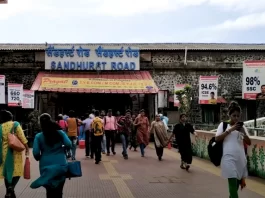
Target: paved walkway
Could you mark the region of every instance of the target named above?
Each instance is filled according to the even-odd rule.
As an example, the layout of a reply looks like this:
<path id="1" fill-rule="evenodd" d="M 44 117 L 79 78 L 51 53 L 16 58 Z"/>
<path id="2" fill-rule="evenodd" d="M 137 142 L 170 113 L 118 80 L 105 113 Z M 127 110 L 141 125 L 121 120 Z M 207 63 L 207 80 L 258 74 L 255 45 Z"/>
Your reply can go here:
<path id="1" fill-rule="evenodd" d="M 228 197 L 227 188 L 227 182 L 219 177 L 220 170 L 206 161 L 195 158 L 190 173 L 179 168 L 180 163 L 179 156 L 175 149 L 169 150 L 165 148 L 164 160 L 160 162 L 156 159 L 154 147 L 151 145 L 146 151 L 146 158 L 141 158 L 139 152 L 129 151 L 129 160 L 124 160 L 121 156 L 121 146 L 117 147 L 117 156 L 103 156 L 101 165 L 95 165 L 93 159 L 84 159 L 84 150 L 77 150 L 77 159 L 82 161 L 83 177 L 77 179 L 67 180 L 64 190 L 64 198 L 85 198 L 89 197 L 94 198 L 145 198 L 172 198 L 181 197 L 192 198 L 219 197 L 221 198 Z M 265 196 L 265 181 L 249 178 L 247 181 L 248 188 L 239 194 L 241 198 L 260 198 Z M 31 181 L 21 179 L 16 188 L 16 193 L 18 198 L 45 198 L 45 190 L 42 188 L 35 190 L 29 188 Z M 32 170 L 32 179 L 38 178 L 38 165 L 32 158 L 31 162 Z M 1 180 L 0 193 L 0 197 L 4 197 L 5 192 L 5 188 Z"/>

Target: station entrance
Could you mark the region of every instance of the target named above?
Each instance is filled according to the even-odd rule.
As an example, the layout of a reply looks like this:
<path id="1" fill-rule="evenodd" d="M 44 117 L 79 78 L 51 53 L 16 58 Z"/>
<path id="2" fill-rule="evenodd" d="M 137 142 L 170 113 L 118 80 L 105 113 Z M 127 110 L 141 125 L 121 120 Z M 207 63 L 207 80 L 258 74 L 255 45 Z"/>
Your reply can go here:
<path id="1" fill-rule="evenodd" d="M 123 113 L 128 109 L 132 109 L 132 100 L 129 94 L 82 94 L 74 93 L 76 94 L 70 93 L 59 93 L 58 96 L 57 104 L 58 110 L 62 112 L 63 114 L 67 114 L 70 110 L 74 110 L 78 116 L 80 116 L 84 115 L 93 109 L 99 110 L 99 111 L 103 110 L 107 111 L 108 109 L 112 109 L 113 113 L 119 111 Z"/>
<path id="2" fill-rule="evenodd" d="M 72 93 L 64 93 L 44 92 L 40 92 L 42 93 L 37 93 L 39 100 L 38 110 L 42 113 L 48 113 L 54 118 L 56 118 L 58 114 L 63 114 L 67 115 L 70 110 L 74 110 L 76 115 L 76 116 L 80 117 L 84 116 L 91 112 L 92 108 L 100 111 L 104 110 L 106 113 L 108 109 L 112 109 L 114 116 L 118 110 L 123 116 L 128 108 L 132 111 L 132 113 L 137 115 L 141 109 L 145 109 L 147 117 L 153 120 L 155 116 L 156 102 L 156 94 L 102 94 L 94 93 L 90 94 Z"/>
<path id="3" fill-rule="evenodd" d="M 133 113 L 137 113 L 138 115 L 140 109 L 145 109 L 149 119 L 154 119 L 155 113 L 157 109 L 157 97 L 158 89 L 149 72 L 145 71 L 125 71 L 121 72 L 105 72 L 100 74 L 80 72 L 66 73 L 68 72 L 40 72 L 37 77 L 31 89 L 32 90 L 36 91 L 36 108 L 41 113 L 49 113 L 54 118 L 59 114 L 65 114 L 67 115 L 70 110 L 74 110 L 76 112 L 76 116 L 83 116 L 90 112 L 92 108 L 99 110 L 105 110 L 112 109 L 114 114 L 119 110 L 123 115 L 127 109 L 131 109 Z"/>

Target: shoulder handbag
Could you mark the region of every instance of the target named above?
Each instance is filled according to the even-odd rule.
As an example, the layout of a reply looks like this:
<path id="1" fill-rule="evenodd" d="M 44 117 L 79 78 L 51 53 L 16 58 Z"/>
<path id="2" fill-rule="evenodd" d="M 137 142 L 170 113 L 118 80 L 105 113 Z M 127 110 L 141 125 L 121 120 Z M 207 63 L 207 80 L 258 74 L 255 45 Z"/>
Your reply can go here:
<path id="1" fill-rule="evenodd" d="M 21 152 L 25 150 L 25 147 L 19 139 L 15 134 L 15 122 L 14 122 L 12 127 L 10 133 L 8 133 L 8 144 L 10 148 L 18 152 Z"/>
<path id="2" fill-rule="evenodd" d="M 223 141 L 216 142 L 215 137 L 212 137 L 207 147 L 208 151 L 208 155 L 209 157 L 211 162 L 216 166 L 220 166 L 222 157 L 223 155 Z M 227 128 L 228 124 L 227 122 L 223 122 L 223 132 L 225 132 Z"/>
<path id="3" fill-rule="evenodd" d="M 70 181 L 71 178 L 79 177 L 82 177 L 82 175 L 81 162 L 79 161 L 74 161 L 72 162 L 68 162 L 68 170 L 66 176 L 67 179 L 68 177 Z"/>

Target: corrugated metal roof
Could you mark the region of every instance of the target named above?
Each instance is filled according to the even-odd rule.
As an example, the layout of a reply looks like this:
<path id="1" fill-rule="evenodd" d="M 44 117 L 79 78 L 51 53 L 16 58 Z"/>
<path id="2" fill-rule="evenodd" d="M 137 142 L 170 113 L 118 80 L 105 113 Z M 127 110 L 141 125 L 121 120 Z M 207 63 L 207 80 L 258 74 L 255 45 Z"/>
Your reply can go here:
<path id="1" fill-rule="evenodd" d="M 62 92 L 69 93 L 73 92 L 76 93 L 114 93 L 125 94 L 136 93 L 153 94 L 158 92 L 158 89 L 149 72 L 147 71 L 126 71 L 124 72 L 105 72 L 101 74 L 89 73 L 76 73 L 54 72 L 53 73 L 47 72 L 40 72 L 34 82 L 30 90 L 39 91 Z M 46 88 L 41 86 L 42 82 L 42 78 L 46 78 L 44 77 L 53 78 L 60 78 L 69 79 L 69 78 L 77 80 L 81 78 L 91 79 L 96 78 L 105 79 L 109 80 L 110 79 L 117 79 L 117 81 L 123 79 L 127 79 L 131 80 L 130 83 L 132 83 L 138 80 L 146 80 L 150 81 L 151 80 L 153 85 L 152 89 L 148 90 L 147 88 L 145 89 L 131 89 L 127 88 L 112 89 L 108 88 L 104 89 L 99 89 L 93 88 L 93 84 L 92 86 L 91 84 L 89 88 L 77 88 L 79 87 L 73 88 Z M 53 80 L 55 79 L 50 79 Z"/>
<path id="2" fill-rule="evenodd" d="M 71 43 L 67 44 L 61 43 L 51 44 L 53 43 L 48 43 L 48 45 L 72 46 L 75 45 L 91 45 L 116 46 L 130 46 L 139 47 L 140 50 L 184 50 L 186 46 L 188 50 L 265 50 L 265 44 L 252 44 L 220 43 Z M 1 44 L 0 42 L 0 50 L 43 50 L 47 47 L 45 43 L 41 44 Z"/>

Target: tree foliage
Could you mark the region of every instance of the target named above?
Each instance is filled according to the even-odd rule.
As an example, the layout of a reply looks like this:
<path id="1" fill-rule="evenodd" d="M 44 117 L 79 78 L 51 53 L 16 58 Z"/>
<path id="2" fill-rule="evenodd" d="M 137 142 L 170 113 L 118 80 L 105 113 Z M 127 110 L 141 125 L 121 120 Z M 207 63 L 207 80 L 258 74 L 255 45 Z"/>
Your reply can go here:
<path id="1" fill-rule="evenodd" d="M 40 124 L 39 125 L 39 120 L 38 120 L 40 115 L 39 111 L 35 110 L 31 112 L 28 117 L 29 121 L 29 133 L 31 137 L 34 137 L 36 133 L 39 133 L 37 132 L 41 131 Z"/>
<path id="2" fill-rule="evenodd" d="M 192 96 L 192 87 L 190 85 L 186 85 L 184 88 L 184 89 L 176 91 L 175 93 L 179 101 L 180 106 L 179 107 L 179 112 L 180 114 L 183 113 L 187 114 L 188 118 L 191 114 L 191 110 Z"/>

